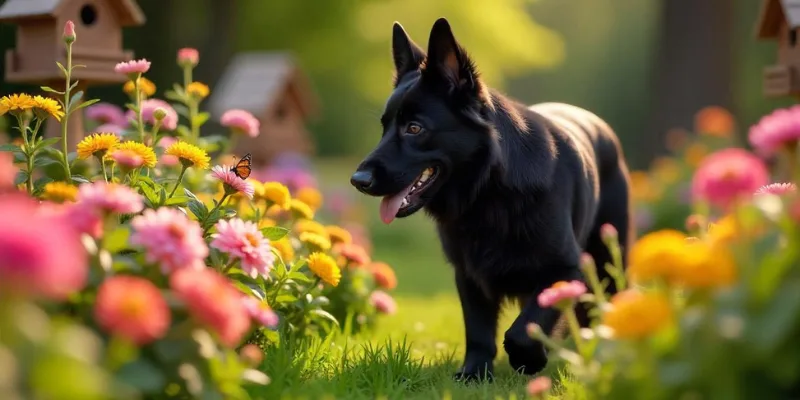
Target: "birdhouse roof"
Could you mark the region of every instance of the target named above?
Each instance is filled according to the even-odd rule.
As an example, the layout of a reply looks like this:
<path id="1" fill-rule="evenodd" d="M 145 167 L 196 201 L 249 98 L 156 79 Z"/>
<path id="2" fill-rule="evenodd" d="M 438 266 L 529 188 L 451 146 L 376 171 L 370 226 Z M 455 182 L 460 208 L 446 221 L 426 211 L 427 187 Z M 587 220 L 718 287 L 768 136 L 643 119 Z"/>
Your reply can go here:
<path id="1" fill-rule="evenodd" d="M 11 22 L 28 19 L 58 16 L 63 6 L 73 0 L 6 0 L 0 9 L 0 22 Z M 145 17 L 135 0 L 106 0 L 111 4 L 118 14 L 122 26 L 142 25 L 145 21 Z"/>
<path id="2" fill-rule="evenodd" d="M 294 85 L 296 95 L 302 112 L 307 116 L 316 113 L 316 99 L 314 94 L 292 55 L 286 52 L 250 52 L 237 54 L 227 67 L 215 88 L 209 101 L 210 112 L 218 116 L 230 109 L 242 109 L 258 115 L 266 111 L 286 90 L 289 85 Z"/>
<path id="3" fill-rule="evenodd" d="M 769 39 L 778 37 L 780 30 L 781 23 L 786 23 L 791 30 L 800 26 L 800 0 L 762 0 L 762 3 L 759 17 L 756 34 L 759 39 Z"/>

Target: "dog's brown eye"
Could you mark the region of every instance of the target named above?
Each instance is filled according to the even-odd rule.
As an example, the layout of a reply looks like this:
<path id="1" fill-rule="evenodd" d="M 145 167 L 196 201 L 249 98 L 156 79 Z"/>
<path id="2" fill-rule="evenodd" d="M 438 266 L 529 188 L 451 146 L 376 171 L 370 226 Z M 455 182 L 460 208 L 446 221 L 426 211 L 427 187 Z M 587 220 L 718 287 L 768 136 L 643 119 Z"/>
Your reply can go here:
<path id="1" fill-rule="evenodd" d="M 415 123 L 412 123 L 408 124 L 406 129 L 406 133 L 415 135 L 420 133 L 422 131 L 422 127 L 419 125 Z"/>

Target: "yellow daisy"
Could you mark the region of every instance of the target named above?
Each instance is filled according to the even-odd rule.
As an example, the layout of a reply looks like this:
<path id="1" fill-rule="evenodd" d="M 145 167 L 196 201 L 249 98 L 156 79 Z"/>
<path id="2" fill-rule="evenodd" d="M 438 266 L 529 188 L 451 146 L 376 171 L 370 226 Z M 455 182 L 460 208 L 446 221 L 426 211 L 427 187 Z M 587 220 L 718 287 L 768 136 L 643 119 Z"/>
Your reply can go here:
<path id="1" fill-rule="evenodd" d="M 68 184 L 64 182 L 49 182 L 44 186 L 42 196 L 43 199 L 59 203 L 68 202 L 73 202 L 77 199 L 78 189 L 76 186 Z"/>
<path id="2" fill-rule="evenodd" d="M 157 162 L 157 158 L 153 149 L 141 143 L 133 141 L 126 141 L 113 146 L 112 151 L 129 151 L 137 155 L 142 158 L 143 162 L 142 167 L 154 168 Z"/>
<path id="3" fill-rule="evenodd" d="M 186 93 L 196 99 L 201 100 L 205 98 L 209 95 L 210 91 L 208 86 L 200 82 L 193 82 L 188 85 L 186 89 Z"/>
<path id="4" fill-rule="evenodd" d="M 297 191 L 296 195 L 294 197 L 299 199 L 306 204 L 313 210 L 318 210 L 321 205 L 323 201 L 323 197 L 319 190 L 312 187 L 304 187 Z"/>
<path id="5" fill-rule="evenodd" d="M 199 169 L 205 169 L 209 167 L 210 158 L 205 151 L 196 146 L 183 141 L 178 141 L 168 147 L 164 154 L 177 157 L 185 167 L 193 166 Z"/>
<path id="6" fill-rule="evenodd" d="M 348 244 L 352 242 L 352 236 L 350 232 L 343 228 L 338 226 L 330 225 L 325 227 L 328 234 L 333 245 L 340 243 Z"/>
<path id="7" fill-rule="evenodd" d="M 314 211 L 306 204 L 298 199 L 290 199 L 290 209 L 295 218 L 313 219 L 314 215 Z"/>
<path id="8" fill-rule="evenodd" d="M 261 199 L 267 200 L 269 203 L 274 204 L 287 211 L 290 207 L 291 198 L 289 190 L 286 186 L 279 182 L 267 182 L 262 185 L 262 187 L 257 191 L 256 196 Z"/>
<path id="9" fill-rule="evenodd" d="M 294 249 L 291 243 L 287 237 L 285 237 L 277 241 L 271 241 L 270 245 L 277 251 L 284 263 L 288 263 L 294 259 L 295 255 Z"/>
<path id="10" fill-rule="evenodd" d="M 323 253 L 315 252 L 308 256 L 307 263 L 311 271 L 320 278 L 333 286 L 337 286 L 341 278 L 341 270 L 333 259 L 328 255 Z"/>
<path id="11" fill-rule="evenodd" d="M 328 232 L 324 226 L 318 222 L 313 220 L 301 219 L 294 223 L 293 230 L 298 234 L 305 232 L 309 232 L 321 235 L 327 238 L 329 236 Z"/>
<path id="12" fill-rule="evenodd" d="M 153 96 L 156 92 L 156 85 L 151 81 L 144 77 L 139 77 L 139 84 L 140 90 L 142 94 L 148 97 Z M 135 82 L 131 80 L 124 83 L 123 90 L 126 94 L 133 95 L 135 88 Z"/>
<path id="13" fill-rule="evenodd" d="M 331 249 L 331 244 L 330 240 L 326 237 L 322 235 L 311 232 L 302 232 L 299 236 L 299 240 L 308 247 L 311 251 L 325 251 Z"/>
<path id="14" fill-rule="evenodd" d="M 28 110 L 34 107 L 35 103 L 33 99 L 30 95 L 23 93 L 19 94 L 14 94 L 6 96 L 0 98 L 0 115 L 3 115 L 8 112 L 19 111 L 23 111 Z"/>
<path id="15" fill-rule="evenodd" d="M 61 119 L 65 114 L 62 110 L 60 104 L 56 100 L 37 95 L 33 97 L 34 108 L 39 111 L 37 114 L 40 118 L 45 118 L 48 114 L 54 117 L 57 121 L 61 121 Z"/>
<path id="16" fill-rule="evenodd" d="M 77 146 L 77 154 L 80 159 L 85 159 L 94 156 L 100 157 L 104 156 L 107 151 L 119 143 L 119 139 L 114 133 L 96 133 L 82 139 Z"/>
<path id="17" fill-rule="evenodd" d="M 277 226 L 277 222 L 270 218 L 264 217 L 259 221 L 258 226 L 259 230 L 260 229 L 268 227 L 272 227 Z"/>

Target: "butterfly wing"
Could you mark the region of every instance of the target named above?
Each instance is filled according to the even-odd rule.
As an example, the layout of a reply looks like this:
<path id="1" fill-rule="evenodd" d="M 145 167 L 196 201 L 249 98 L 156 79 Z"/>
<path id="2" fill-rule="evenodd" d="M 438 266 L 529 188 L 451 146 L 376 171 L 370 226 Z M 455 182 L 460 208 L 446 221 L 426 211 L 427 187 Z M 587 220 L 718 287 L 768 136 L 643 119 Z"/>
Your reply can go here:
<path id="1" fill-rule="evenodd" d="M 249 152 L 231 169 L 235 175 L 242 179 L 247 179 L 250 175 L 252 170 L 251 166 L 252 160 L 251 154 Z"/>

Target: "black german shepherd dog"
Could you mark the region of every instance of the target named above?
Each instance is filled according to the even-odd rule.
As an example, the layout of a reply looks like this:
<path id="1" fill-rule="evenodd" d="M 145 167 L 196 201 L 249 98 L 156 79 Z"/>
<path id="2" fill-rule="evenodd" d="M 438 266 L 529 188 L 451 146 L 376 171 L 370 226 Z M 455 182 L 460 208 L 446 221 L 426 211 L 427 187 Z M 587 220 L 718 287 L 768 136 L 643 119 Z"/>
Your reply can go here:
<path id="1" fill-rule="evenodd" d="M 632 233 L 629 205 L 629 174 L 617 136 L 603 120 L 588 111 L 567 104 L 545 103 L 528 107 L 487 88 L 479 77 L 474 64 L 456 40 L 447 21 L 443 17 L 435 22 L 430 33 L 427 54 L 411 40 L 399 23 L 394 23 L 392 48 L 396 74 L 393 90 L 381 119 L 383 134 L 377 146 L 361 163 L 351 178 L 351 184 L 367 195 L 383 197 L 379 212 L 384 223 L 410 215 L 424 207 L 435 221 L 444 253 L 453 267 L 466 330 L 466 355 L 456 378 L 465 380 L 491 378 L 496 348 L 498 314 L 504 299 L 520 300 L 521 312 L 505 334 L 503 344 L 512 368 L 530 375 L 544 369 L 547 362 L 545 347 L 527 336 L 526 325 L 535 322 L 550 334 L 560 316 L 556 309 L 539 307 L 536 297 L 542 290 L 561 280 L 583 280 L 579 265 L 581 252 L 588 252 L 600 267 L 611 258 L 598 233 L 602 224 L 609 223 L 615 227 L 625 249 Z M 610 281 L 607 291 L 616 291 Z M 600 279 L 609 277 L 601 270 Z"/>

